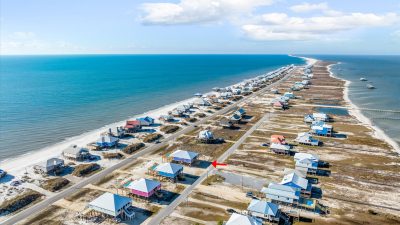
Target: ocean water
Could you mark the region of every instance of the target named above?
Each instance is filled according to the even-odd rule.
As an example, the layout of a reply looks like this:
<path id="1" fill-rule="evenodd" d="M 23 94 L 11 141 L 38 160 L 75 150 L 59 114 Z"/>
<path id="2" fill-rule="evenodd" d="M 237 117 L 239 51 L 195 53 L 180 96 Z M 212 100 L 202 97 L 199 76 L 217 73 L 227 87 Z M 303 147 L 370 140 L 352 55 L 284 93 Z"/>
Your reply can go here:
<path id="1" fill-rule="evenodd" d="M 267 72 L 289 64 L 303 64 L 305 60 L 284 55 L 79 55 L 71 56 L 0 56 L 0 161 L 12 158 L 41 149 L 75 136 L 159 107 L 189 98 L 196 92 L 206 92 L 215 86 L 223 87 Z"/>
<path id="2" fill-rule="evenodd" d="M 349 98 L 354 104 L 361 108 L 362 113 L 372 121 L 372 123 L 380 128 L 390 137 L 400 145 L 400 56 L 324 56 L 319 55 L 315 56 L 309 56 L 319 59 L 341 62 L 332 67 L 332 72 L 339 77 L 351 81 L 349 88 Z M 366 88 L 367 83 L 370 83 L 377 88 L 372 90 Z M 390 112 L 376 111 L 381 110 L 392 110 L 398 112 Z M 368 79 L 368 82 L 358 80 L 362 77 Z"/>

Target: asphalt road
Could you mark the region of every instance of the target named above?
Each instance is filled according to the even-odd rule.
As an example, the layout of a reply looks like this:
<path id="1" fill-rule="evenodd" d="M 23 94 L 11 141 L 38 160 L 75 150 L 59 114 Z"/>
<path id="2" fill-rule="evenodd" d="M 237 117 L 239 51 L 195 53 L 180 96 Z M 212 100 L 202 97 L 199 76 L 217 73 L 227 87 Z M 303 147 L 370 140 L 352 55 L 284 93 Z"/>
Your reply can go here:
<path id="1" fill-rule="evenodd" d="M 197 185 L 204 181 L 209 175 L 211 175 L 217 171 L 211 164 L 206 170 L 192 185 L 188 187 L 170 204 L 166 207 L 161 210 L 149 221 L 148 225 L 156 225 L 160 224 L 163 219 L 171 214 L 178 205 L 183 201 L 187 199 L 189 195 Z M 267 121 L 271 117 L 272 113 L 267 113 L 254 125 L 237 141 L 226 151 L 218 158 L 217 162 L 223 162 L 251 135 L 263 122 Z M 282 82 L 289 78 L 291 73 L 280 80 L 268 86 L 254 95 L 258 96 L 265 90 L 277 85 Z"/>
<path id="2" fill-rule="evenodd" d="M 6 225 L 13 225 L 28 217 L 36 214 L 50 205 L 61 199 L 73 194 L 80 189 L 87 185 L 98 181 L 107 175 L 120 168 L 130 163 L 137 158 L 149 153 L 155 151 L 167 143 L 167 142 L 176 138 L 183 134 L 193 131 L 198 125 L 216 117 L 218 115 L 224 114 L 249 98 L 253 96 L 257 96 L 272 87 L 287 79 L 290 75 L 290 73 L 285 77 L 255 93 L 249 95 L 227 107 L 218 111 L 212 115 L 202 119 L 190 126 L 162 140 L 162 142 L 148 147 L 134 154 L 118 163 L 99 172 L 89 177 L 50 197 L 49 197 L 34 205 L 17 213 L 0 224 Z M 180 196 L 168 206 L 162 210 L 153 218 L 149 224 L 158 224 L 162 219 L 170 214 L 174 209 L 193 189 L 197 185 L 202 181 L 207 174 L 206 172 L 193 184 L 184 190 Z M 251 128 L 248 132 L 219 158 L 219 161 L 224 161 L 244 140 L 252 131 L 256 129 L 257 125 L 261 124 L 266 119 L 264 116 L 256 125 Z M 206 171 L 210 171 L 213 169 L 209 167 Z"/>

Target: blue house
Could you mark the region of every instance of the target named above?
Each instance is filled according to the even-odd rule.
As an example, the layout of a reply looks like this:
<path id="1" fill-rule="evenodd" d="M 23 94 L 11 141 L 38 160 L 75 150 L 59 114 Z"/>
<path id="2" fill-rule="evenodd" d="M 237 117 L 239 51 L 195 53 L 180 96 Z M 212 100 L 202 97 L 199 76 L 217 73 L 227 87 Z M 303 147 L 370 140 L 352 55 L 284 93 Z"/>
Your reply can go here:
<path id="1" fill-rule="evenodd" d="M 322 136 L 326 136 L 328 137 L 332 136 L 332 129 L 333 131 L 332 125 L 327 124 L 322 121 L 316 121 L 318 122 L 313 122 L 313 124 L 311 126 L 311 132 L 314 134 Z"/>
<path id="2" fill-rule="evenodd" d="M 138 121 L 140 121 L 140 125 L 143 126 L 150 126 L 154 124 L 154 119 L 150 117 L 146 116 L 148 117 L 137 118 Z"/>
<path id="3" fill-rule="evenodd" d="M 191 164 L 198 158 L 199 154 L 195 152 L 181 150 L 177 150 L 169 155 L 173 158 L 171 159 L 176 162 Z"/>
<path id="4" fill-rule="evenodd" d="M 157 173 L 157 175 L 170 179 L 175 181 L 178 177 L 179 176 L 183 175 L 183 166 L 179 165 L 180 164 L 168 163 L 163 163 L 165 164 L 161 164 L 156 167 L 155 170 Z"/>

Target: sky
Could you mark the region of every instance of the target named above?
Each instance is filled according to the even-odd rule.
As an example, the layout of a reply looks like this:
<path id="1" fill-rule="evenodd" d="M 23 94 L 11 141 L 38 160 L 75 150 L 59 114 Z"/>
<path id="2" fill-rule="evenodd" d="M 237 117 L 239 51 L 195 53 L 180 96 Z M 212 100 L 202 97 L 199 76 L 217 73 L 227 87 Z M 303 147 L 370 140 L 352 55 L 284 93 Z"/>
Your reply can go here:
<path id="1" fill-rule="evenodd" d="M 17 54 L 400 54 L 400 0 L 394 0 L 234 0 L 154 0 L 150 1 L 132 0 L 36 0 L 32 1 L 20 0 L 0 0 L 0 55 Z"/>

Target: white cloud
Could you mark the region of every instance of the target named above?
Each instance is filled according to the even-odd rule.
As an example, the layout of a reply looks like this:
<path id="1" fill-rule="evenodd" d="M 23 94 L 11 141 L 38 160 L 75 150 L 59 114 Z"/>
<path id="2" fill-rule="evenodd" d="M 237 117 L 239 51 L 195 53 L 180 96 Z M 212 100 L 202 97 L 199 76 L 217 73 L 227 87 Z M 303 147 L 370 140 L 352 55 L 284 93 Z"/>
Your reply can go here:
<path id="1" fill-rule="evenodd" d="M 36 34 L 32 32 L 27 32 L 19 31 L 14 33 L 4 34 L 2 33 L 0 44 L 0 54 L 34 54 L 41 53 L 45 54 L 49 53 L 49 54 L 61 52 L 68 53 L 72 53 L 79 52 L 85 49 L 70 43 L 66 41 L 46 41 L 39 38 Z"/>
<path id="2" fill-rule="evenodd" d="M 399 22 L 400 20 L 400 16 L 395 13 L 388 13 L 380 15 L 369 13 L 358 13 L 342 14 L 338 16 L 331 16 L 297 17 L 292 17 L 282 13 L 261 14 L 258 23 L 242 25 L 242 29 L 247 37 L 256 40 L 308 40 L 320 38 L 328 35 L 337 33 L 341 31 L 345 31 L 350 30 L 367 27 L 376 27 L 389 26 Z"/>
<path id="3" fill-rule="evenodd" d="M 146 3 L 142 4 L 142 10 L 144 14 L 141 19 L 144 24 L 158 24 L 162 25 L 185 24 L 203 23 L 212 22 L 218 22 L 227 19 L 237 19 L 238 16 L 249 14 L 257 7 L 271 5 L 274 0 L 180 0 L 180 3 Z"/>
<path id="4" fill-rule="evenodd" d="M 400 30 L 395 30 L 397 31 L 394 31 L 391 35 L 396 38 L 400 40 Z"/>
<path id="5" fill-rule="evenodd" d="M 295 5 L 289 8 L 294 12 L 299 13 L 304 13 L 312 11 L 324 11 L 329 9 L 328 4 L 325 2 L 321 3 L 312 4 L 308 3 L 304 3 L 296 5 Z"/>

